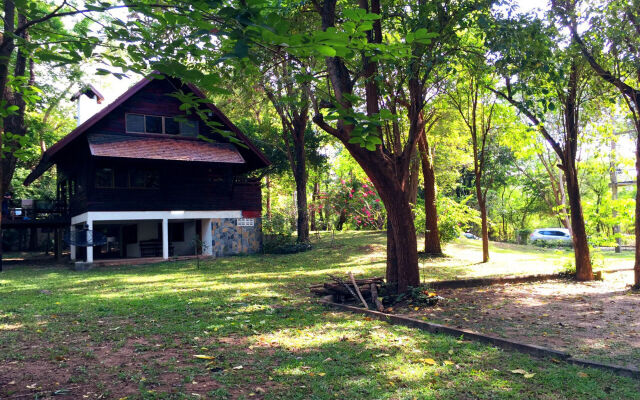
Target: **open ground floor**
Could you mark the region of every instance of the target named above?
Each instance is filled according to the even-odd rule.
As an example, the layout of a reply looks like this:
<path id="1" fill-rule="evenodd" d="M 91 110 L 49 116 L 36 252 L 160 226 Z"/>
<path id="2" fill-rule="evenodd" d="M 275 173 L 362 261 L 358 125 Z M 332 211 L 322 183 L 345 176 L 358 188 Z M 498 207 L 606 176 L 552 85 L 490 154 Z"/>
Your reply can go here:
<path id="1" fill-rule="evenodd" d="M 162 211 L 88 212 L 72 217 L 69 238 L 71 259 L 77 262 L 88 263 L 103 260 L 152 258 L 169 259 L 169 258 L 201 255 L 218 257 L 237 254 L 250 254 L 260 251 L 262 243 L 261 222 L 259 217 L 249 216 L 238 210 L 230 211 Z"/>

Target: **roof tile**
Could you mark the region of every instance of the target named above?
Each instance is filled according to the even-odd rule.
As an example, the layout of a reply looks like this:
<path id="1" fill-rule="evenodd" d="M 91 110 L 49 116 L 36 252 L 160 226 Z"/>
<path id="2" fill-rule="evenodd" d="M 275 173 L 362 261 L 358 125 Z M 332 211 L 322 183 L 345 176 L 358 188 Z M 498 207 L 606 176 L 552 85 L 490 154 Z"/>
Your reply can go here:
<path id="1" fill-rule="evenodd" d="M 100 157 L 147 159 L 219 163 L 244 164 L 245 160 L 233 145 L 221 143 L 211 143 L 200 140 L 186 139 L 170 137 L 164 138 L 153 136 L 94 133 L 87 136 L 92 155 Z"/>

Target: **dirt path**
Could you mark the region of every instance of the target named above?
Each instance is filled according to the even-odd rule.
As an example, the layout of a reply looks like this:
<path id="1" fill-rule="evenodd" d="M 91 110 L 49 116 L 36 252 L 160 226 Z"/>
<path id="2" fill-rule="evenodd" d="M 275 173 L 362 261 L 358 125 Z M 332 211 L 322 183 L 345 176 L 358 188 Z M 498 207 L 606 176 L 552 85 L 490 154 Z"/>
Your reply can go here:
<path id="1" fill-rule="evenodd" d="M 519 341 L 568 351 L 575 356 L 640 368 L 640 293 L 629 291 L 628 282 L 632 282 L 632 271 L 605 274 L 605 280 L 585 283 L 561 280 L 538 283 L 493 286 L 484 288 L 442 289 L 437 293 L 446 299 L 436 307 L 420 309 L 406 308 L 403 312 L 411 316 L 460 328 L 470 329 Z"/>

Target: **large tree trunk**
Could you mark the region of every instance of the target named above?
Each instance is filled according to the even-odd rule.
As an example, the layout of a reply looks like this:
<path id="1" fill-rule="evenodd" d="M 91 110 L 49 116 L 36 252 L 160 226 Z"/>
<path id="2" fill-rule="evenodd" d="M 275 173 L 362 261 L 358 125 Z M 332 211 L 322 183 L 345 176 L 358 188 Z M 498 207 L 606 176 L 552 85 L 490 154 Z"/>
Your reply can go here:
<path id="1" fill-rule="evenodd" d="M 313 231 L 319 230 L 316 224 L 316 209 L 317 205 L 316 203 L 318 199 L 319 193 L 319 183 L 316 181 L 314 184 L 314 188 L 312 194 L 312 208 L 310 211 L 310 230 Z"/>
<path id="2" fill-rule="evenodd" d="M 636 188 L 637 188 L 635 212 L 635 230 L 634 228 L 635 236 L 635 252 L 634 275 L 634 288 L 640 289 L 640 248 L 639 244 L 640 234 L 640 179 L 637 178 Z M 635 122 L 636 131 L 638 135 L 636 142 L 636 177 L 640 177 L 640 119 L 636 119 Z M 640 105 L 640 102 L 636 102 L 636 105 Z"/>
<path id="3" fill-rule="evenodd" d="M 581 203 L 576 164 L 570 159 L 566 166 L 566 174 L 567 192 L 569 200 L 570 215 L 576 267 L 576 279 L 580 281 L 586 281 L 593 280 L 593 275 L 588 243 Z"/>
<path id="4" fill-rule="evenodd" d="M 296 188 L 297 210 L 297 242 L 309 242 L 309 216 L 307 206 L 306 188 L 307 180 L 305 176 L 296 179 Z"/>
<path id="5" fill-rule="evenodd" d="M 487 214 L 486 203 L 486 199 L 483 197 L 481 192 L 479 200 L 478 198 L 481 217 L 481 225 L 482 247 L 482 262 L 485 263 L 489 261 L 489 246 L 488 227 Z"/>
<path id="6" fill-rule="evenodd" d="M 565 187 L 566 187 L 565 180 L 566 180 L 563 172 L 561 170 L 559 181 L 560 203 L 561 207 L 560 211 L 562 214 L 561 222 L 564 227 L 569 230 L 571 236 L 573 231 L 571 222 L 570 213 L 567 209 L 567 205 Z"/>
<path id="7" fill-rule="evenodd" d="M 417 287 L 420 283 L 420 279 L 417 258 L 417 252 L 415 228 L 413 221 L 411 207 L 408 201 L 387 201 L 385 204 L 388 220 L 387 225 L 387 259 L 386 280 L 388 285 L 398 293 L 404 292 L 410 287 Z M 395 190 L 387 190 L 384 197 L 391 195 Z M 404 197 L 405 193 L 401 191 L 395 195 Z"/>
<path id="8" fill-rule="evenodd" d="M 296 132 L 292 132 L 297 136 L 294 141 L 295 163 L 295 167 L 294 176 L 296 184 L 297 204 L 297 241 L 303 243 L 309 242 L 309 219 L 307 197 L 307 192 L 306 194 L 308 175 L 306 165 L 306 158 L 304 144 L 304 131 L 306 128 L 306 118 L 303 125 L 296 127 Z"/>
<path id="9" fill-rule="evenodd" d="M 431 159 L 429 145 L 425 134 L 419 141 L 421 159 L 424 184 L 425 208 L 425 241 L 424 250 L 426 254 L 441 255 L 442 252 L 439 233 L 436 200 L 435 174 Z"/>
<path id="10" fill-rule="evenodd" d="M 410 118 L 411 125 L 407 141 L 401 153 L 394 152 L 390 147 L 377 146 L 373 152 L 352 142 L 352 134 L 354 127 L 349 120 L 338 120 L 335 128 L 327 124 L 317 106 L 314 120 L 320 127 L 340 140 L 372 181 L 384 204 L 387 212 L 390 236 L 387 269 L 387 285 L 392 291 L 405 292 L 411 286 L 418 286 L 420 282 L 418 264 L 416 236 L 410 204 L 406 195 L 410 157 L 414 153 L 417 137 L 417 119 Z M 338 56 L 325 58 L 329 80 L 333 90 L 333 95 L 342 106 L 354 110 L 354 106 L 346 96 L 353 93 L 354 81 L 344 61 Z M 371 60 L 369 55 L 362 53 L 362 76 L 365 86 L 367 115 L 372 116 L 378 113 L 380 97 L 377 86 L 377 68 L 376 61 Z M 334 27 L 336 18 L 335 11 L 337 1 L 327 0 L 317 7 L 322 19 L 323 30 Z M 373 22 L 373 29 L 367 32 L 368 43 L 382 44 L 381 21 L 378 19 Z M 369 12 L 381 14 L 380 0 L 371 0 L 370 9 L 366 0 L 359 0 L 359 6 Z M 415 116 L 422 109 L 424 98 L 418 103 L 414 102 L 415 92 L 412 98 L 410 115 Z M 378 129 L 379 137 L 383 139 L 382 130 Z"/>
<path id="11" fill-rule="evenodd" d="M 417 154 L 413 155 L 410 165 L 409 177 L 408 192 L 409 203 L 415 206 L 417 202 L 417 195 L 419 182 L 420 164 L 420 160 Z"/>
<path id="12" fill-rule="evenodd" d="M 411 206 L 408 197 L 408 159 L 397 159 L 392 161 L 387 158 L 381 160 L 376 152 L 367 150 L 353 143 L 343 142 L 347 149 L 368 175 L 379 194 L 387 213 L 388 226 L 387 231 L 387 270 L 386 275 L 388 288 L 399 293 L 406 292 L 409 287 L 417 287 L 420 283 L 417 248 L 417 241 Z"/>
<path id="13" fill-rule="evenodd" d="M 489 249 L 488 226 L 487 216 L 486 201 L 486 195 L 483 193 L 481 185 L 481 175 L 476 167 L 475 178 L 475 184 L 476 194 L 481 216 L 481 226 L 482 248 L 482 262 L 485 263 L 489 261 Z"/>

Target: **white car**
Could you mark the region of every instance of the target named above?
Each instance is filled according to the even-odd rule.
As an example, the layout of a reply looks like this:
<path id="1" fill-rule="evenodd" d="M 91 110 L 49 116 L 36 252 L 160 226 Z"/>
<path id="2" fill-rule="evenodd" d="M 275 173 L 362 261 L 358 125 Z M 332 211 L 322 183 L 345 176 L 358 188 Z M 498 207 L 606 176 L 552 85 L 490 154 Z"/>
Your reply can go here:
<path id="1" fill-rule="evenodd" d="M 537 240 L 546 241 L 556 241 L 571 242 L 572 240 L 571 235 L 568 229 L 562 228 L 542 228 L 540 229 L 535 229 L 531 234 L 529 238 L 531 242 Z"/>

